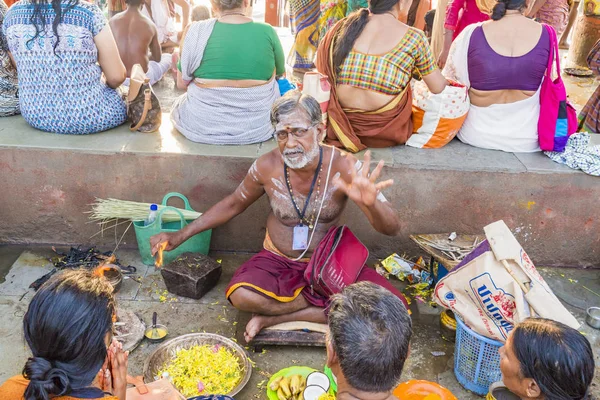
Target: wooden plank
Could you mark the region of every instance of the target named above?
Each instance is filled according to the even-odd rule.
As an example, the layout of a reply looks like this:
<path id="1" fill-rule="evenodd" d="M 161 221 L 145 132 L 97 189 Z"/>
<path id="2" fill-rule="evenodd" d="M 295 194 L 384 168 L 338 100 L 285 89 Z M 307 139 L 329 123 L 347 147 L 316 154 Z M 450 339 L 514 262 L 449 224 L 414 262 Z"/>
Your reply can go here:
<path id="1" fill-rule="evenodd" d="M 265 346 L 293 346 L 316 347 L 325 347 L 325 334 L 316 332 L 294 331 L 262 330 L 248 345 L 254 348 L 255 351 L 260 351 Z M 240 311 L 238 314 L 235 337 L 238 343 L 245 343 L 244 333 L 246 325 L 252 317 L 252 314 Z"/>
<path id="2" fill-rule="evenodd" d="M 268 345 L 291 346 L 320 347 L 325 347 L 325 334 L 316 332 L 264 330 L 258 334 L 250 344 L 251 346 L 260 347 Z"/>

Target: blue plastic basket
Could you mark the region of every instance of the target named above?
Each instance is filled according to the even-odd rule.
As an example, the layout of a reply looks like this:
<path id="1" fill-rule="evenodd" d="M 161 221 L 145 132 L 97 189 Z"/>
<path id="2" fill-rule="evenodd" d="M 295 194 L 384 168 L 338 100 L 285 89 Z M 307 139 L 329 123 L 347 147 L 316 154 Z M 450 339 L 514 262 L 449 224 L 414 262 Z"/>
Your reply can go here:
<path id="1" fill-rule="evenodd" d="M 504 345 L 501 342 L 489 339 L 475 332 L 466 326 L 462 320 L 457 316 L 456 320 L 457 324 L 454 360 L 454 372 L 457 379 L 464 388 L 479 395 L 484 396 L 488 393 L 489 386 L 493 383 L 501 380 L 500 361 L 499 348 Z"/>

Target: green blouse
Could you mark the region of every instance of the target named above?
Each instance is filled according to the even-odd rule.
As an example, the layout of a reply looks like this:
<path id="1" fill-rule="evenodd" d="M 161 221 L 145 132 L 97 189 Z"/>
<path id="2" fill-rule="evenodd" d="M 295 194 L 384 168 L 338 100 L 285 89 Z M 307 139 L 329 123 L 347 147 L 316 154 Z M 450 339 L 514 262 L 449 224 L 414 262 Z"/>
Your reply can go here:
<path id="1" fill-rule="evenodd" d="M 251 22 L 243 24 L 228 24 L 217 21 L 206 46 L 202 61 L 199 67 L 194 73 L 194 77 L 208 79 L 244 80 L 248 79 L 269 81 L 275 70 L 277 76 L 285 73 L 285 59 L 281 43 L 273 27 L 265 23 Z"/>

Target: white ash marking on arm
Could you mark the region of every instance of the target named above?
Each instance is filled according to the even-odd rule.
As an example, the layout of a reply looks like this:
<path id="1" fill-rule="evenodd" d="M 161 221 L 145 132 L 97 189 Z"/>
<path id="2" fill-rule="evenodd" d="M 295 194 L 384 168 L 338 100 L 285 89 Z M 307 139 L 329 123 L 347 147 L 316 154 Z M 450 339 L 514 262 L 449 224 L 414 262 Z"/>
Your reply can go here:
<path id="1" fill-rule="evenodd" d="M 248 173 L 254 181 L 260 182 L 259 181 L 259 173 L 257 165 L 257 161 L 259 160 L 256 160 L 252 165 L 249 170 Z"/>

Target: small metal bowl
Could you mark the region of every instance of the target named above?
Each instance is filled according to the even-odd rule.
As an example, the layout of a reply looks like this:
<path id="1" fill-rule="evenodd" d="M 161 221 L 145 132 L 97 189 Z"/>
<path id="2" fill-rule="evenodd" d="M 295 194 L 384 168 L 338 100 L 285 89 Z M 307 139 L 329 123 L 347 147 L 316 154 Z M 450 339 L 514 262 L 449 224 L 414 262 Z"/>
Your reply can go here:
<path id="1" fill-rule="evenodd" d="M 593 328 L 598 329 L 600 329 L 600 307 L 591 307 L 587 309 L 586 323 Z"/>
<path id="2" fill-rule="evenodd" d="M 168 330 L 166 326 L 160 324 L 156 324 L 156 326 L 151 326 L 147 328 L 144 334 L 145 338 L 151 343 L 159 343 L 165 340 L 165 339 L 168 335 Z M 153 338 L 151 334 L 154 329 L 165 332 L 163 333 L 165 334 L 157 338 Z"/>
<path id="3" fill-rule="evenodd" d="M 159 371 L 167 361 L 172 360 L 175 356 L 178 350 L 184 348 L 189 348 L 196 345 L 221 345 L 226 347 L 238 356 L 243 373 L 241 380 L 235 388 L 229 393 L 223 394 L 234 398 L 247 384 L 250 379 L 252 372 L 252 366 L 248 355 L 242 347 L 233 341 L 220 335 L 207 333 L 194 333 L 185 335 L 169 340 L 158 347 L 145 361 L 143 372 L 145 382 L 153 382 Z"/>
<path id="4" fill-rule="evenodd" d="M 107 269 L 104 270 L 104 276 L 109 282 L 113 287 L 114 293 L 116 293 L 121 289 L 123 279 L 123 275 L 120 269 L 116 266 L 108 264 L 103 267 Z"/>

